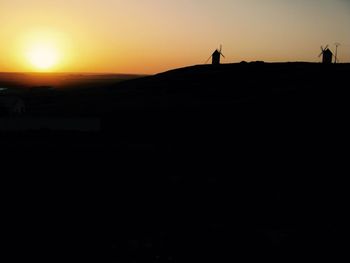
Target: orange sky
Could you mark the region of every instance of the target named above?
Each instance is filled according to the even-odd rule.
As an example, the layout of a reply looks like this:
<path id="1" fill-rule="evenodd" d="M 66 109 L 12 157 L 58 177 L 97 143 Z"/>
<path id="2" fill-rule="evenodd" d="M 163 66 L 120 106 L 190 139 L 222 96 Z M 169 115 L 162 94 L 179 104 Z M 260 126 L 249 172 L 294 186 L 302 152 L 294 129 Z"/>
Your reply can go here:
<path id="1" fill-rule="evenodd" d="M 166 0 L 74 0 L 67 1 L 48 0 L 0 0 L 0 71 L 35 71 L 25 55 L 34 43 L 44 42 L 56 47 L 59 58 L 52 71 L 65 72 L 105 72 L 128 73 L 155 73 L 178 67 L 204 63 L 214 49 L 223 43 L 223 52 L 226 56 L 225 63 L 256 60 L 275 61 L 319 61 L 320 45 L 330 44 L 332 50 L 336 41 L 343 44 L 339 49 L 339 58 L 341 62 L 350 62 L 350 1 L 346 0 Z"/>

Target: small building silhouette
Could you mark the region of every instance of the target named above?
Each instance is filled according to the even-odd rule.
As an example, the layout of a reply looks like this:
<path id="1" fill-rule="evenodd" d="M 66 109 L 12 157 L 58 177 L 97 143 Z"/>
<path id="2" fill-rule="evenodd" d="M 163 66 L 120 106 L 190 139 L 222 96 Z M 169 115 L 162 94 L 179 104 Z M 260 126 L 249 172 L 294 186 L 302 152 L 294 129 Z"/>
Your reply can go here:
<path id="1" fill-rule="evenodd" d="M 207 64 L 208 63 L 211 58 L 212 60 L 212 65 L 220 65 L 221 55 L 224 59 L 225 57 L 222 53 L 222 46 L 220 46 L 220 49 L 216 49 L 210 57 L 206 60 L 205 64 Z"/>
<path id="2" fill-rule="evenodd" d="M 212 55 L 212 64 L 215 65 L 219 65 L 220 63 L 221 56 L 221 52 L 220 52 L 217 50 L 216 49 Z"/>
<path id="3" fill-rule="evenodd" d="M 333 59 L 333 54 L 327 47 L 327 49 L 323 51 L 322 55 L 323 55 L 322 63 L 325 64 L 331 64 Z"/>

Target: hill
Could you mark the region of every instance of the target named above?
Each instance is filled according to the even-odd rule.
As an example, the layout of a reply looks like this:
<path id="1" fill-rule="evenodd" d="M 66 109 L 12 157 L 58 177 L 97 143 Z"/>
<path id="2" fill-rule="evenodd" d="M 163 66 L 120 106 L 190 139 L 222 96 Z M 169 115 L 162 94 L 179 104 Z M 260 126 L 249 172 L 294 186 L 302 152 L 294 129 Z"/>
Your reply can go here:
<path id="1" fill-rule="evenodd" d="M 100 129 L 88 132 L 44 129 L 24 132 L 5 132 L 1 134 L 2 167 L 5 175 L 3 181 L 8 209 L 9 240 L 28 255 L 39 254 L 46 259 L 58 258 L 81 259 L 116 262 L 192 262 L 201 260 L 222 261 L 228 258 L 271 261 L 309 259 L 340 259 L 343 244 L 341 240 L 343 228 L 341 220 L 346 190 L 339 177 L 343 172 L 346 157 L 341 149 L 346 149 L 346 81 L 350 67 L 344 64 L 326 66 L 318 64 L 302 63 L 269 64 L 260 62 L 210 66 L 197 66 L 174 70 L 156 75 L 98 87 L 60 90 L 15 90 L 11 95 L 22 97 L 28 110 L 25 115 L 8 117 L 11 121 L 36 120 L 59 122 L 64 126 L 84 120 L 100 121 Z"/>
<path id="2" fill-rule="evenodd" d="M 97 138 L 107 138 L 108 146 L 115 144 L 141 144 L 147 147 L 165 149 L 181 145 L 186 148 L 194 143 L 193 150 L 205 140 L 206 145 L 237 145 L 237 138 L 249 139 L 250 143 L 264 143 L 266 139 L 276 141 L 306 140 L 307 136 L 312 136 L 310 141 L 319 141 L 326 131 L 340 129 L 344 119 L 346 90 L 344 86 L 349 68 L 349 64 L 342 64 L 326 66 L 321 64 L 305 63 L 270 63 L 257 62 L 253 63 L 226 64 L 215 67 L 208 65 L 202 65 L 178 69 L 147 77 L 135 79 L 114 84 L 108 83 L 94 87 L 89 86 L 76 89 L 53 90 L 39 89 L 26 90 L 11 95 L 21 96 L 26 103 L 26 113 L 22 118 L 67 119 L 90 118 L 101 121 L 101 133 L 88 135 Z"/>

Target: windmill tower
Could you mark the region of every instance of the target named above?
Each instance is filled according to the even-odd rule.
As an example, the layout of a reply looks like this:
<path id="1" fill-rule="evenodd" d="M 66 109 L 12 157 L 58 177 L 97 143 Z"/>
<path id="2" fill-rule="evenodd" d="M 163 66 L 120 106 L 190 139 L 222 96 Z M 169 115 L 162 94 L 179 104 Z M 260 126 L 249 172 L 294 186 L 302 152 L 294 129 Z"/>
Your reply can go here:
<path id="1" fill-rule="evenodd" d="M 330 45 L 327 45 L 324 49 L 322 45 L 321 48 L 321 52 L 318 57 L 321 57 L 322 55 L 322 63 L 325 64 L 332 64 L 333 57 L 333 53 L 331 51 L 328 47 Z"/>
<path id="2" fill-rule="evenodd" d="M 208 59 L 205 64 L 207 64 L 210 59 L 212 58 L 212 65 L 220 65 L 221 55 L 224 59 L 225 57 L 222 53 L 222 47 L 220 44 L 220 50 L 216 49 L 213 53 Z"/>

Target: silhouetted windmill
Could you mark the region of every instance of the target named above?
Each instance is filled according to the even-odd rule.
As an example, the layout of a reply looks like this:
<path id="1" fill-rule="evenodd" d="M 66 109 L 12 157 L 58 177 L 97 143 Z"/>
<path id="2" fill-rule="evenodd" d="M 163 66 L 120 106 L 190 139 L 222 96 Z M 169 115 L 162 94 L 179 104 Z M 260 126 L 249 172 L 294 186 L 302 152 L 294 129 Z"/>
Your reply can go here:
<path id="1" fill-rule="evenodd" d="M 333 55 L 333 54 L 328 47 L 330 45 L 327 45 L 324 49 L 322 45 L 321 48 L 321 52 L 318 57 L 321 57 L 322 55 L 322 63 L 325 64 L 330 64 L 332 63 Z"/>
<path id="2" fill-rule="evenodd" d="M 212 65 L 219 65 L 220 63 L 221 55 L 224 59 L 225 57 L 222 53 L 222 45 L 220 45 L 220 49 L 218 50 L 217 48 L 214 52 L 207 60 L 205 63 L 206 65 L 210 59 L 211 57 L 212 59 Z"/>

